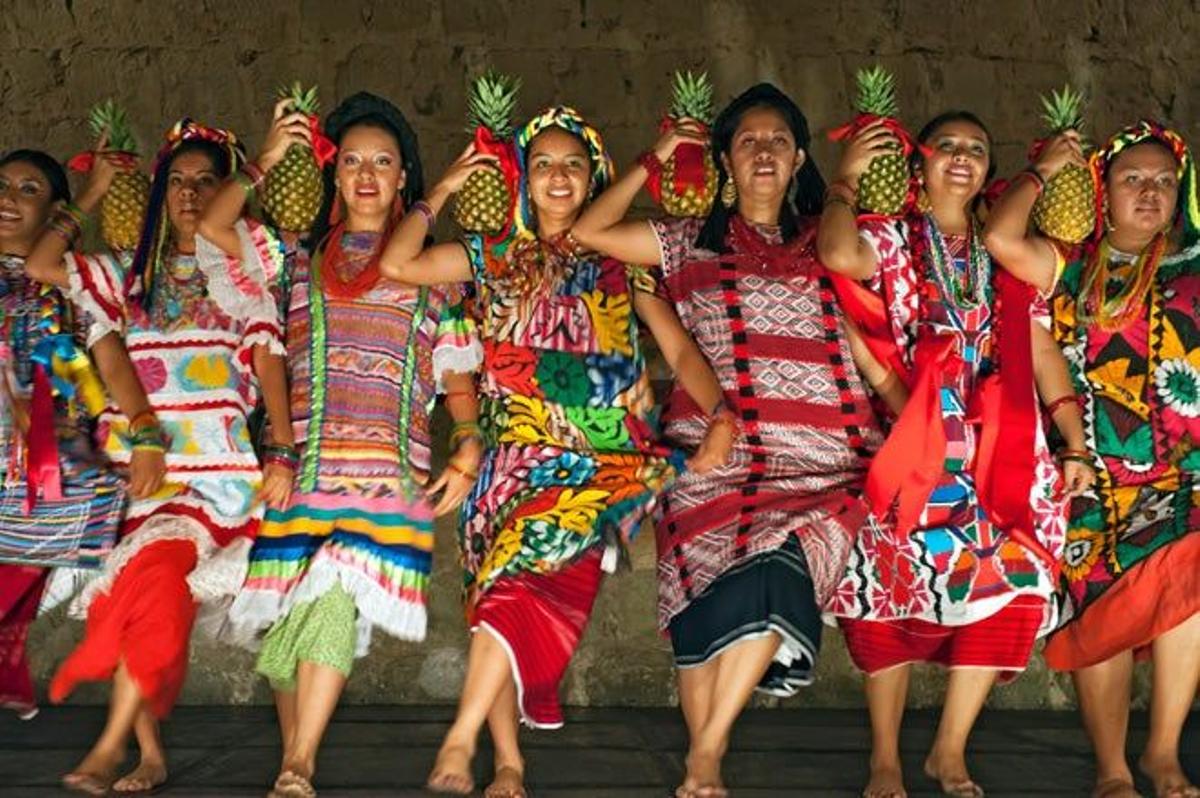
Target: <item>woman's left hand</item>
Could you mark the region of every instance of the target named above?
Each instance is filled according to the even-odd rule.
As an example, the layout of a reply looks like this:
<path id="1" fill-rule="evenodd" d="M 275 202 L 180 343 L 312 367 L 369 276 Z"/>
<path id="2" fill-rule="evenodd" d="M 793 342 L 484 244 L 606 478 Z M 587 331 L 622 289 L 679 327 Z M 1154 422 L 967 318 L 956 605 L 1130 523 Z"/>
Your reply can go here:
<path id="1" fill-rule="evenodd" d="M 686 465 L 689 470 L 699 474 L 705 473 L 727 462 L 737 436 L 737 429 L 733 424 L 725 423 L 710 423 L 705 435 L 695 453 L 687 460 Z"/>
<path id="2" fill-rule="evenodd" d="M 294 478 L 294 470 L 288 466 L 277 463 L 268 463 L 263 470 L 263 482 L 259 492 L 260 499 L 271 509 L 281 511 L 286 508 L 291 494 Z"/>
<path id="3" fill-rule="evenodd" d="M 483 449 L 482 443 L 477 437 L 464 438 L 435 482 L 426 489 L 426 496 L 431 498 L 440 491 L 444 491 L 434 510 L 434 515 L 439 516 L 456 509 L 470 493 L 478 477 L 478 469 Z"/>
<path id="4" fill-rule="evenodd" d="M 1062 468 L 1064 483 L 1064 496 L 1069 499 L 1077 497 L 1086 492 L 1094 483 L 1097 477 L 1091 465 L 1073 460 L 1069 460 L 1063 463 Z"/>

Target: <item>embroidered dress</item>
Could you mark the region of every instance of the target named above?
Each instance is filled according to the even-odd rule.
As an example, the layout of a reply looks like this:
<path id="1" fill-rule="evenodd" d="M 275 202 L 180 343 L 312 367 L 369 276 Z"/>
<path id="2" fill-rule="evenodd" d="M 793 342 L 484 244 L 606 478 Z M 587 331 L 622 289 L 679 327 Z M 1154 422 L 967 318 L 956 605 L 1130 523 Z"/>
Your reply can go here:
<path id="1" fill-rule="evenodd" d="M 479 479 L 462 512 L 462 542 L 471 626 L 492 632 L 510 652 L 523 720 L 533 726 L 556 727 L 563 723 L 556 688 L 587 621 L 600 581 L 602 552 L 631 537 L 676 468 L 654 443 L 653 398 L 637 337 L 631 278 L 624 264 L 575 250 L 562 236 L 547 242 L 522 234 L 494 247 L 475 236 L 464 240 L 476 279 L 484 364 L 481 382 L 481 423 L 487 444 Z"/>
<path id="2" fill-rule="evenodd" d="M 657 525 L 660 628 L 670 631 L 677 666 L 701 665 L 733 643 L 775 631 L 784 641 L 759 689 L 786 696 L 811 681 L 820 645 L 822 607 L 843 573 L 852 541 L 868 516 L 860 491 L 870 455 L 882 440 L 845 338 L 842 317 L 827 276 L 814 255 L 814 227 L 806 224 L 795 240 L 784 245 L 775 229 L 758 229 L 735 216 L 726 239 L 731 252 L 723 256 L 695 247 L 702 220 L 676 219 L 652 222 L 661 247 L 663 292 L 713 368 L 743 429 L 728 463 L 706 474 L 684 473 L 665 495 Z M 664 434 L 669 441 L 691 448 L 700 444 L 708 418 L 677 385 L 666 408 Z"/>
<path id="3" fill-rule="evenodd" d="M 950 666 L 998 667 L 1007 672 L 1023 670 L 1036 635 L 1052 627 L 1055 615 L 1049 599 L 1055 588 L 1050 558 L 1061 552 L 1064 527 L 1058 473 L 1038 424 L 1032 431 L 1034 475 L 1028 498 L 1033 511 L 1033 536 L 1046 554 L 1039 554 L 996 525 L 981 505 L 977 481 L 982 437 L 978 422 L 985 380 L 997 370 L 996 318 L 991 261 L 978 243 L 961 236 L 942 236 L 929 216 L 913 231 L 908 221 L 866 223 L 859 233 L 877 254 L 879 269 L 870 286 L 885 302 L 892 335 L 917 385 L 929 381 L 932 410 L 944 435 L 944 454 L 923 505 L 916 508 L 908 531 L 895 515 L 905 511 L 905 494 L 886 522 L 865 528 L 855 544 L 844 580 L 835 592 L 830 608 L 844 630 L 853 660 L 869 674 L 906 662 L 926 660 Z M 891 434 L 895 436 L 921 401 L 917 389 Z M 1030 378 L 1026 391 L 1029 402 L 1036 388 Z M 897 467 L 902 464 L 881 462 L 875 466 Z M 922 452 L 901 453 L 917 460 Z"/>
<path id="4" fill-rule="evenodd" d="M 1049 639 L 1044 656 L 1053 668 L 1070 670 L 1095 664 L 1131 648 L 1144 657 L 1152 640 L 1200 611 L 1200 450 L 1200 326 L 1200 247 L 1199 243 L 1161 259 L 1142 309 L 1125 325 L 1112 328 L 1080 318 L 1078 306 L 1085 298 L 1089 255 L 1077 248 L 1064 254 L 1066 265 L 1053 303 L 1054 333 L 1068 359 L 1077 392 L 1084 398 L 1085 434 L 1099 478 L 1092 492 L 1072 502 L 1061 582 L 1067 600 L 1066 625 Z M 1135 273 L 1134 257 L 1116 253 L 1109 284 L 1100 288 L 1108 298 L 1125 288 Z"/>
<path id="5" fill-rule="evenodd" d="M 0 254 L 0 381 L 0 496 L 0 628 L 0 705 L 22 712 L 33 711 L 34 693 L 25 658 L 25 643 L 29 626 L 36 616 L 48 572 L 43 566 L 63 565 L 96 567 L 111 549 L 124 503 L 124 483 L 110 470 L 91 442 L 88 405 L 99 399 L 99 385 L 83 351 L 74 338 L 75 326 L 66 303 L 59 291 L 27 279 L 22 258 Z M 49 424 L 49 456 L 56 459 L 62 495 L 53 497 L 43 476 L 34 502 L 28 502 L 29 485 L 26 458 L 31 455 L 30 436 L 17 432 L 12 401 L 23 402 L 26 412 L 43 399 L 50 399 L 39 409 L 51 418 L 34 417 L 30 423 Z M 34 399 L 35 384 L 39 379 L 44 396 Z"/>
<path id="6" fill-rule="evenodd" d="M 366 271 L 379 242 L 379 233 L 345 233 L 340 244 L 344 256 L 331 276 L 302 249 L 293 258 L 286 334 L 291 388 L 291 416 L 301 460 L 288 506 L 281 511 L 269 510 L 252 552 L 247 579 L 230 613 L 234 626 L 259 630 L 276 624 L 265 645 L 302 642 L 303 632 L 276 634 L 277 629 L 290 623 L 299 630 L 304 623 L 280 620 L 312 613 L 312 603 L 336 588 L 351 597 L 350 606 L 357 609 L 357 654 L 366 654 L 373 626 L 403 640 L 423 640 L 434 534 L 432 508 L 423 493 L 430 469 L 430 415 L 442 375 L 448 371 L 472 373 L 480 360 L 479 344 L 460 313 L 461 298 L 455 289 L 415 288 L 381 278 L 355 297 L 326 289 L 325 280 L 354 281 Z M 244 221 L 238 224 L 244 252 L 256 254 L 244 277 L 258 286 L 278 270 L 273 260 L 259 257 Z M 242 276 L 239 262 L 222 264 L 225 276 Z M 264 650 L 263 661 L 295 661 Z M 269 673 L 279 683 L 289 682 L 274 666 Z M 343 618 L 345 613 L 325 612 L 313 616 Z"/>
<path id="7" fill-rule="evenodd" d="M 111 332 L 122 335 L 139 378 L 169 442 L 165 486 L 152 497 L 130 501 L 122 527 L 121 540 L 107 560 L 103 574 L 85 587 L 72 610 L 87 613 L 89 627 L 82 643 L 60 669 L 51 686 L 51 697 L 61 701 L 78 681 L 107 679 L 122 657 L 157 715 L 167 713 L 182 683 L 194 605 L 234 594 L 244 578 L 246 557 L 262 511 L 256 497 L 261 477 L 246 420 L 258 398 L 252 371 L 252 347 L 261 344 L 283 352 L 277 313 L 251 320 L 231 318 L 209 295 L 208 281 L 195 256 L 174 253 L 155 272 L 148 308 L 136 287 L 128 290 L 125 278 L 128 258 L 107 255 L 67 256 L 72 300 L 90 315 L 89 346 Z M 108 458 L 122 467 L 129 465 L 128 420 L 112 403 L 99 416 L 98 437 Z M 154 653 L 138 627 L 144 623 L 162 632 Z M 149 622 L 143 613 L 158 617 L 158 623 Z M 186 578 L 182 588 L 171 581 Z"/>

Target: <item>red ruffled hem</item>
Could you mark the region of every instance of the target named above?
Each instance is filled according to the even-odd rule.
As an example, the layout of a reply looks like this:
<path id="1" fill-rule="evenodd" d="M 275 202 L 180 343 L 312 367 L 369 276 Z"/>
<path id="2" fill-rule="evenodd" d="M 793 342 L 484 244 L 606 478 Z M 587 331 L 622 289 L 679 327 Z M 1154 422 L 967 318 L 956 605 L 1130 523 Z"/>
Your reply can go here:
<path id="1" fill-rule="evenodd" d="M 11 708 L 24 715 L 36 708 L 36 698 L 26 656 L 26 642 L 29 628 L 36 615 L 48 574 L 48 570 L 29 566 L 0 564 L 0 707 Z"/>

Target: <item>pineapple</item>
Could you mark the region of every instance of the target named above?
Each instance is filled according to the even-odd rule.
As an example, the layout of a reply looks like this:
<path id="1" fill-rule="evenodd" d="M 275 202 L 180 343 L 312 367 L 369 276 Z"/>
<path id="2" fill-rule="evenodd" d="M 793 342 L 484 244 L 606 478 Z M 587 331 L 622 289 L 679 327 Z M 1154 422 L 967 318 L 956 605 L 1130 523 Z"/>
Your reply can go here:
<path id="1" fill-rule="evenodd" d="M 453 215 L 457 224 L 466 231 L 494 235 L 502 230 L 508 218 L 512 204 L 512 196 L 504 175 L 498 168 L 480 169 L 471 174 L 455 197 Z M 474 133 L 477 147 L 488 142 L 498 143 L 512 134 L 512 117 L 520 84 L 520 79 L 490 70 L 473 81 L 468 102 L 468 132 Z"/>
<path id="2" fill-rule="evenodd" d="M 908 196 L 910 179 L 909 163 L 898 146 L 894 152 L 877 156 L 872 160 L 860 178 L 858 192 L 858 203 L 861 209 L 873 214 L 895 216 L 903 211 Z M 879 64 L 869 69 L 858 70 L 855 77 L 857 89 L 856 107 L 859 113 L 856 128 L 860 120 L 864 123 L 875 118 L 894 119 L 898 113 L 895 91 L 895 77 Z"/>
<path id="3" fill-rule="evenodd" d="M 663 165 L 660 187 L 662 208 L 669 214 L 678 217 L 704 217 L 709 213 L 716 194 L 717 172 L 710 148 L 697 144 L 687 143 L 679 146 Z M 673 101 L 668 115 L 670 119 L 692 118 L 706 126 L 711 123 L 713 115 L 713 89 L 706 72 L 697 76 L 690 72 L 676 71 L 673 82 Z M 676 185 L 676 174 L 681 171 L 685 174 L 684 185 Z"/>
<path id="4" fill-rule="evenodd" d="M 321 169 L 311 147 L 297 143 L 289 146 L 283 158 L 270 169 L 266 177 L 261 196 L 262 207 L 277 227 L 288 232 L 304 232 L 311 228 L 319 213 L 324 199 L 324 183 Z M 316 86 L 306 89 L 297 81 L 289 88 L 281 86 L 277 96 L 291 100 L 291 110 L 314 117 L 320 112 Z"/>
<path id="5" fill-rule="evenodd" d="M 1089 170 L 1076 164 L 1067 164 L 1047 181 L 1043 192 L 1034 205 L 1032 216 L 1035 226 L 1048 236 L 1069 243 L 1079 243 L 1093 231 L 1095 223 L 1095 188 Z M 1047 139 L 1069 130 L 1077 130 L 1082 126 L 1081 107 L 1083 98 L 1081 92 L 1074 92 L 1067 84 L 1061 92 L 1052 91 L 1050 97 L 1041 97 L 1044 112 L 1043 117 L 1047 130 L 1047 138 L 1034 144 L 1034 155 L 1042 147 Z"/>
<path id="6" fill-rule="evenodd" d="M 114 250 L 131 250 L 137 247 L 143 227 L 150 194 L 150 181 L 147 175 L 139 171 L 122 171 L 116 175 L 101 202 L 100 211 L 101 235 L 107 246 Z M 125 110 L 110 99 L 93 108 L 88 122 L 95 137 L 107 136 L 107 149 L 133 158 L 137 156 L 137 147 Z"/>

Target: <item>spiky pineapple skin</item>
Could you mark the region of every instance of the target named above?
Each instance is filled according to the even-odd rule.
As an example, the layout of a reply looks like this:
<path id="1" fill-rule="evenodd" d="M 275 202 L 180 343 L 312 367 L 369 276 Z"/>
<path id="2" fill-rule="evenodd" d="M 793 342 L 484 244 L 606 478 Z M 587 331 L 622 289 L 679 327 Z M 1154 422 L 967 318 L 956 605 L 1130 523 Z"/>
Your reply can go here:
<path id="1" fill-rule="evenodd" d="M 301 232 L 310 230 L 320 211 L 324 196 L 324 186 L 321 170 L 310 148 L 294 143 L 287 150 L 284 157 L 268 171 L 262 193 L 262 206 L 278 228 L 291 232 Z"/>
<path id="2" fill-rule="evenodd" d="M 718 174 L 711 152 L 706 146 L 703 157 L 704 167 L 704 186 L 698 190 L 694 185 L 687 185 L 681 193 L 677 192 L 674 185 L 676 164 L 674 153 L 663 165 L 662 180 L 661 205 L 666 213 L 675 217 L 704 217 L 709 214 L 716 196 Z"/>
<path id="3" fill-rule="evenodd" d="M 908 160 L 899 152 L 877 155 L 870 163 L 860 178 L 858 193 L 858 203 L 860 208 L 868 213 L 895 217 L 903 211 L 908 194 L 910 175 Z"/>
<path id="4" fill-rule="evenodd" d="M 1068 243 L 1080 243 L 1093 231 L 1095 224 L 1095 190 L 1091 175 L 1086 169 L 1074 164 L 1068 164 L 1047 181 L 1043 192 L 1034 205 L 1032 217 L 1037 228 L 1047 236 Z"/>
<path id="5" fill-rule="evenodd" d="M 115 176 L 100 205 L 100 216 L 101 236 L 111 250 L 131 250 L 137 247 L 143 227 L 150 194 L 150 179 L 142 172 L 122 172 Z"/>
<path id="6" fill-rule="evenodd" d="M 503 175 L 496 169 L 489 168 L 477 171 L 471 174 L 455 197 L 453 216 L 456 223 L 465 231 L 474 233 L 493 234 L 499 233 L 507 220 L 511 203 L 511 196 Z"/>

